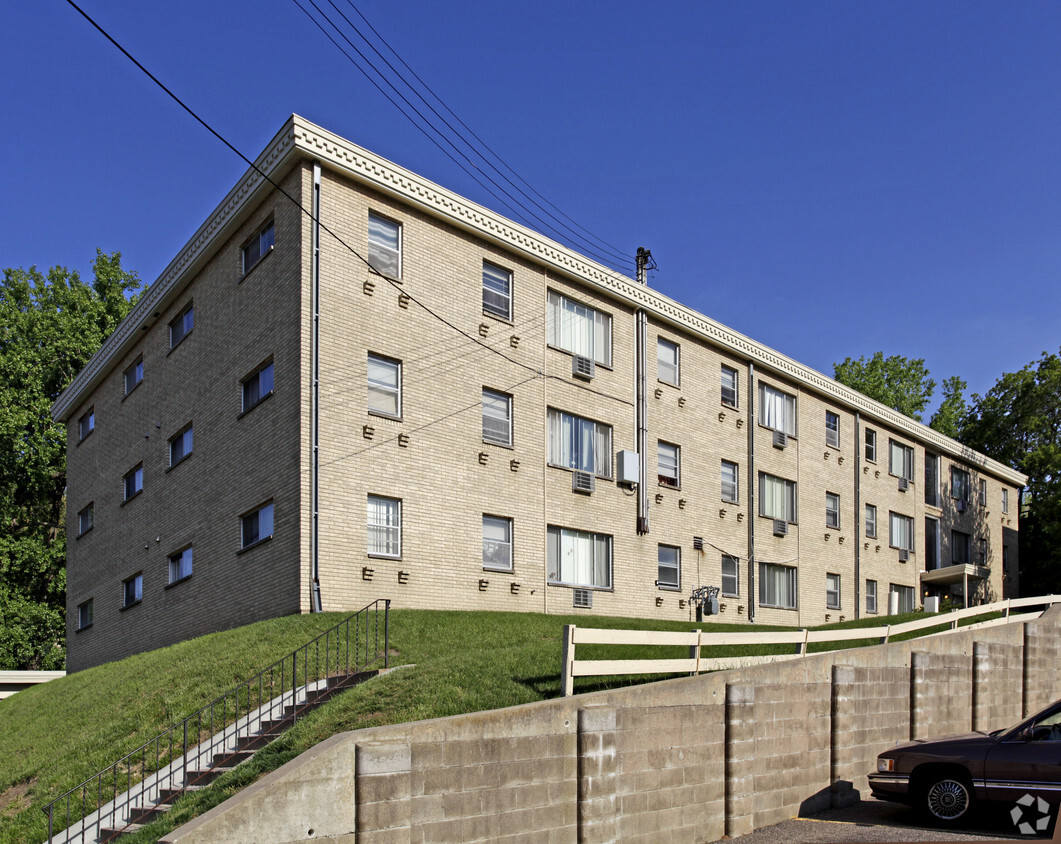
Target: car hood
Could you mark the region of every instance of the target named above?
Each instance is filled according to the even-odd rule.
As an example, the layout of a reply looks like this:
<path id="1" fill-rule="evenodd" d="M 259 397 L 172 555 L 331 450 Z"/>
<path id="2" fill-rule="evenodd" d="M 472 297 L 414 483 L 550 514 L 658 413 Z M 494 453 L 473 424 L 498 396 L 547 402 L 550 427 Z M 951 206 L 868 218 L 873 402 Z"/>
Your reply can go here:
<path id="1" fill-rule="evenodd" d="M 987 747 L 995 741 L 994 737 L 981 732 L 971 732 L 923 739 L 918 739 L 898 744 L 890 750 L 926 749 L 932 747 L 939 747 L 944 745 L 957 748 L 962 747 L 966 748 L 980 746 Z"/>

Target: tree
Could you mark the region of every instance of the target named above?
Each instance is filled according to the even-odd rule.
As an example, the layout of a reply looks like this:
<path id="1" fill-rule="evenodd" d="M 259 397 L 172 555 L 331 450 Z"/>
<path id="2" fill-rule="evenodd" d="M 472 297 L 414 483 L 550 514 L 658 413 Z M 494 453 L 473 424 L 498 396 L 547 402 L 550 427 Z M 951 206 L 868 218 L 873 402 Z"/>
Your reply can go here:
<path id="1" fill-rule="evenodd" d="M 896 355 L 884 358 L 883 352 L 878 351 L 867 361 L 863 356 L 856 360 L 849 357 L 840 363 L 834 363 L 834 379 L 884 404 L 905 415 L 921 421 L 921 415 L 935 389 L 935 381 L 931 379 L 923 359 L 911 359 Z"/>
<path id="2" fill-rule="evenodd" d="M 943 399 L 935 414 L 931 418 L 929 426 L 935 430 L 953 439 L 960 439 L 963 426 L 969 410 L 963 394 L 968 384 L 958 376 L 953 376 L 944 380 L 942 387 Z"/>
<path id="3" fill-rule="evenodd" d="M 51 405 L 130 310 L 143 286 L 136 274 L 122 269 L 119 252 L 107 255 L 97 250 L 92 284 L 84 282 L 76 271 L 56 266 L 43 276 L 37 269 L 5 269 L 0 290 L 0 521 L 4 529 L 0 535 L 0 669 L 60 669 L 65 661 L 65 427 L 51 420 Z"/>
<path id="4" fill-rule="evenodd" d="M 985 396 L 974 395 L 962 432 L 962 440 L 968 445 L 1028 475 L 1028 486 L 1019 492 L 1021 587 L 1022 594 L 1061 593 L 1061 398 L 1061 357 L 1043 352 L 1039 361 L 1030 363 L 1018 372 L 1004 374 Z"/>

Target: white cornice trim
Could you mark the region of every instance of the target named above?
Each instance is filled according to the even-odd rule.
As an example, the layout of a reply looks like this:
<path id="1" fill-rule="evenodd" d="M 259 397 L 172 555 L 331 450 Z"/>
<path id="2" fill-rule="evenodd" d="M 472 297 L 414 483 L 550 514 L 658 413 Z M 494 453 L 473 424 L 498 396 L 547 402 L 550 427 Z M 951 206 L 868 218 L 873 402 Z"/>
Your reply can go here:
<path id="1" fill-rule="evenodd" d="M 575 252 L 542 235 L 446 189 L 294 114 L 258 159 L 255 164 L 274 178 L 296 157 L 320 160 L 327 168 L 484 239 L 496 243 L 550 269 L 594 287 L 604 295 L 647 310 L 680 329 L 703 338 L 734 355 L 816 393 L 941 452 L 975 466 L 1018 487 L 1027 484 L 1026 476 L 953 440 L 665 296 Z M 262 177 L 251 168 L 237 184 L 92 359 L 53 406 L 53 418 L 64 421 L 83 395 L 101 380 L 113 364 L 134 343 L 141 326 L 148 325 L 160 306 L 186 283 L 209 256 L 226 232 L 241 221 L 252 201 L 266 185 Z"/>

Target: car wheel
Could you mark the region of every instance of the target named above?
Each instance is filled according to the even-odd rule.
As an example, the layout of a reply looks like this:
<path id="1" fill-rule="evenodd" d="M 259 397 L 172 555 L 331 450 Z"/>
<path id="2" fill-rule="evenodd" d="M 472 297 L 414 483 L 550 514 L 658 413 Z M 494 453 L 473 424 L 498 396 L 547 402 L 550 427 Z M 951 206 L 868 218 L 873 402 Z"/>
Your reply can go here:
<path id="1" fill-rule="evenodd" d="M 937 774 L 927 780 L 922 792 L 921 806 L 935 822 L 946 824 L 956 824 L 969 816 L 975 799 L 969 782 L 963 776 L 952 774 Z"/>

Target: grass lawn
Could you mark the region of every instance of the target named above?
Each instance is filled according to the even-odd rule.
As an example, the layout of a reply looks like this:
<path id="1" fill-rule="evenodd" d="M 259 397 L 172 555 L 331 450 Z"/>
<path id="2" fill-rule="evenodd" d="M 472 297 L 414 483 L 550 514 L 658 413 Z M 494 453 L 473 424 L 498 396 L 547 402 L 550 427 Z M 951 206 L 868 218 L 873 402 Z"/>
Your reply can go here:
<path id="1" fill-rule="evenodd" d="M 77 673 L 24 691 L 0 703 L 0 844 L 45 840 L 48 825 L 41 807 L 187 715 L 344 618 L 344 613 L 284 617 L 214 634 Z M 559 696 L 562 625 L 663 630 L 745 631 L 779 629 L 752 625 L 663 622 L 657 620 L 528 614 L 400 610 L 391 612 L 391 665 L 415 664 L 414 668 L 391 673 L 342 694 L 311 714 L 267 748 L 202 791 L 182 798 L 167 816 L 145 828 L 133 841 L 151 841 L 232 795 L 235 791 L 337 732 L 504 707 Z M 687 656 L 686 649 L 580 646 L 579 658 L 619 658 Z M 621 678 L 575 678 L 575 692 L 626 685 L 659 677 Z M 829 627 L 876 626 L 885 619 L 863 619 Z M 744 649 L 746 653 L 778 653 L 778 645 Z M 922 617 L 912 614 L 886 619 L 892 624 Z"/>

